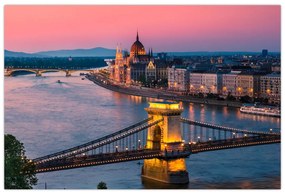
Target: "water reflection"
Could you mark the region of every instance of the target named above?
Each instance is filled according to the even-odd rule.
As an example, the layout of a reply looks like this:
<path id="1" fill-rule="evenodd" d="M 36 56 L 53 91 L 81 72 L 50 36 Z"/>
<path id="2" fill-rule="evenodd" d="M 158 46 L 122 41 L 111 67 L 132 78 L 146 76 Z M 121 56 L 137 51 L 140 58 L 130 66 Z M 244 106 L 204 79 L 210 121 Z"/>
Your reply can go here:
<path id="1" fill-rule="evenodd" d="M 142 177 L 141 180 L 142 178 L 142 183 L 145 189 L 185 189 L 189 188 L 189 184 L 181 184 L 183 185 L 175 184 L 168 184 L 156 181 L 150 180 L 151 179 L 146 179 Z"/>
<path id="2" fill-rule="evenodd" d="M 12 77 L 5 77 L 4 81 L 5 103 L 5 133 L 11 133 L 24 143 L 28 157 L 33 158 L 48 154 L 81 144 L 98 138 L 123 128 L 146 118 L 147 114 L 144 108 L 148 106 L 148 101 L 157 99 L 138 97 L 133 97 L 107 90 L 87 80 L 83 80 L 78 76 L 65 77 L 51 72 L 44 78 L 36 77 L 32 75 Z M 189 173 L 190 183 L 187 188 L 280 188 L 280 144 L 259 146 L 191 155 L 185 162 Z M 77 188 L 95 189 L 98 182 L 103 180 L 107 183 L 108 187 L 113 189 L 140 188 L 169 188 L 165 185 L 148 183 L 141 184 L 140 173 L 142 167 L 137 165 L 137 161 L 123 163 L 40 174 L 38 176 L 40 183 L 47 182 L 50 188 Z M 238 108 L 213 106 L 190 103 L 181 103 L 184 109 L 182 116 L 188 119 L 215 123 L 243 129 L 247 128 L 266 132 L 270 128 L 277 131 L 280 126 L 280 118 L 241 114 Z M 187 139 L 197 141 L 198 135 L 193 130 L 195 126 L 183 125 L 184 129 L 192 131 Z M 59 78 L 63 84 L 56 83 Z M 176 189 L 181 187 L 175 185 Z M 265 178 L 269 176 L 274 178 Z"/>
<path id="3" fill-rule="evenodd" d="M 226 107 L 223 107 L 223 115 L 228 116 L 229 112 L 228 111 L 228 107 L 224 106 Z"/>
<path id="4" fill-rule="evenodd" d="M 129 97 L 131 101 L 137 104 L 140 104 L 142 101 L 142 97 L 138 96 L 136 96 L 130 95 Z"/>
<path id="5" fill-rule="evenodd" d="M 187 103 L 183 103 L 183 105 L 184 109 L 188 107 L 188 111 L 189 117 L 189 119 L 194 120 L 195 120 L 195 109 L 193 105 L 195 105 L 193 103 L 189 103 L 189 104 L 187 107 Z"/>

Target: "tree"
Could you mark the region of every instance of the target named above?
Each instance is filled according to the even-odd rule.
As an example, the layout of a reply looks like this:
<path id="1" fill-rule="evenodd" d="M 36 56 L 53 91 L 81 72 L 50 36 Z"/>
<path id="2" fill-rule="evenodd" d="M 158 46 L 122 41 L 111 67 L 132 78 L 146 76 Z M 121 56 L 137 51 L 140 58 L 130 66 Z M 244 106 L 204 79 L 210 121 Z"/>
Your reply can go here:
<path id="1" fill-rule="evenodd" d="M 37 180 L 35 170 L 35 164 L 25 156 L 25 150 L 23 144 L 24 143 L 19 142 L 13 135 L 7 134 L 6 134 L 4 139 L 5 143 L 5 189 L 32 189 L 32 186 L 37 184 Z"/>
<path id="2" fill-rule="evenodd" d="M 241 102 L 244 103 L 248 103 L 252 102 L 252 98 L 250 96 L 246 95 L 244 97 L 243 95 L 240 99 Z"/>
<path id="3" fill-rule="evenodd" d="M 235 101 L 237 99 L 229 93 L 226 98 L 226 100 L 231 101 Z"/>
<path id="4" fill-rule="evenodd" d="M 101 181 L 97 186 L 97 189 L 107 189 L 107 187 L 106 183 Z"/>
<path id="5" fill-rule="evenodd" d="M 140 75 L 138 79 L 138 82 L 139 80 L 142 84 L 146 84 L 146 79 L 145 75 Z"/>

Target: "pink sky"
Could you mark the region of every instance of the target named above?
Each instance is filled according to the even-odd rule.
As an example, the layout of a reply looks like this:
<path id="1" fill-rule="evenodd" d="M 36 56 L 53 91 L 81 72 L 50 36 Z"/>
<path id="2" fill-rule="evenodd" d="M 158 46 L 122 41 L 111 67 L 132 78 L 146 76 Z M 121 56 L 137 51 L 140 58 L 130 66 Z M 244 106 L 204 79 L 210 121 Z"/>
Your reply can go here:
<path id="1" fill-rule="evenodd" d="M 146 49 L 152 47 L 154 52 L 169 51 L 260 51 L 265 48 L 271 51 L 280 51 L 281 40 L 280 17 L 280 6 L 98 6 L 49 6 L 45 5 L 37 6 L 24 6 L 6 5 L 4 9 L 4 29 L 5 49 L 14 51 L 33 52 L 51 50 L 102 47 L 111 48 L 115 48 L 117 43 L 121 43 L 122 47 L 129 50 L 132 44 L 135 40 L 137 28 L 139 31 L 140 39 Z"/>

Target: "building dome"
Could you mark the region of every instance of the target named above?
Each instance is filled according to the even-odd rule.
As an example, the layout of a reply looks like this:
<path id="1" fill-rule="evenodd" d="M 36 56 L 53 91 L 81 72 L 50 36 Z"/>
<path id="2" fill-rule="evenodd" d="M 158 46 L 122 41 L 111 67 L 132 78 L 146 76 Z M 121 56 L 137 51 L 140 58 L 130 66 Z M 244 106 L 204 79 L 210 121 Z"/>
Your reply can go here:
<path id="1" fill-rule="evenodd" d="M 139 37 L 137 32 L 137 35 L 136 40 L 131 47 L 130 52 L 130 56 L 139 55 L 144 55 L 146 54 L 145 49 L 143 45 L 139 40 Z"/>

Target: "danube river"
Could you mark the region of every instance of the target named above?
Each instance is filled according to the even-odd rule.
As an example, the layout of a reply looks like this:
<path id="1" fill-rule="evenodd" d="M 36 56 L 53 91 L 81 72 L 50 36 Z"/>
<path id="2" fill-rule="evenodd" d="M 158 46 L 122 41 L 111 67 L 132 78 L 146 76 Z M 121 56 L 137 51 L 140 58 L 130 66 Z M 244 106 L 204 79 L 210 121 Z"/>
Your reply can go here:
<path id="1" fill-rule="evenodd" d="M 86 79 L 82 80 L 80 76 L 65 77 L 63 73 L 48 73 L 43 77 L 37 77 L 33 74 L 10 77 L 5 77 L 4 81 L 5 113 L 5 133 L 13 134 L 24 144 L 28 158 L 34 158 L 66 149 L 95 139 L 123 128 L 146 118 L 147 114 L 144 109 L 148 104 L 149 99 L 121 94 L 107 90 L 98 86 Z M 206 189 L 225 188 L 280 188 L 280 144 L 265 145 L 201 153 L 193 155 L 186 159 L 190 182 L 187 186 L 174 188 Z M 39 180 L 36 189 L 44 189 L 46 183 L 48 189 L 94 189 L 100 181 L 106 182 L 108 188 L 115 189 L 170 188 L 165 185 L 154 183 L 142 183 L 140 175 L 142 166 L 136 161 L 120 163 L 39 174 L 37 176 Z M 237 128 L 267 131 L 271 128 L 276 132 L 280 130 L 280 118 L 241 114 L 237 108 L 187 103 L 183 103 L 183 117 Z M 57 83 L 58 79 L 62 83 Z"/>

